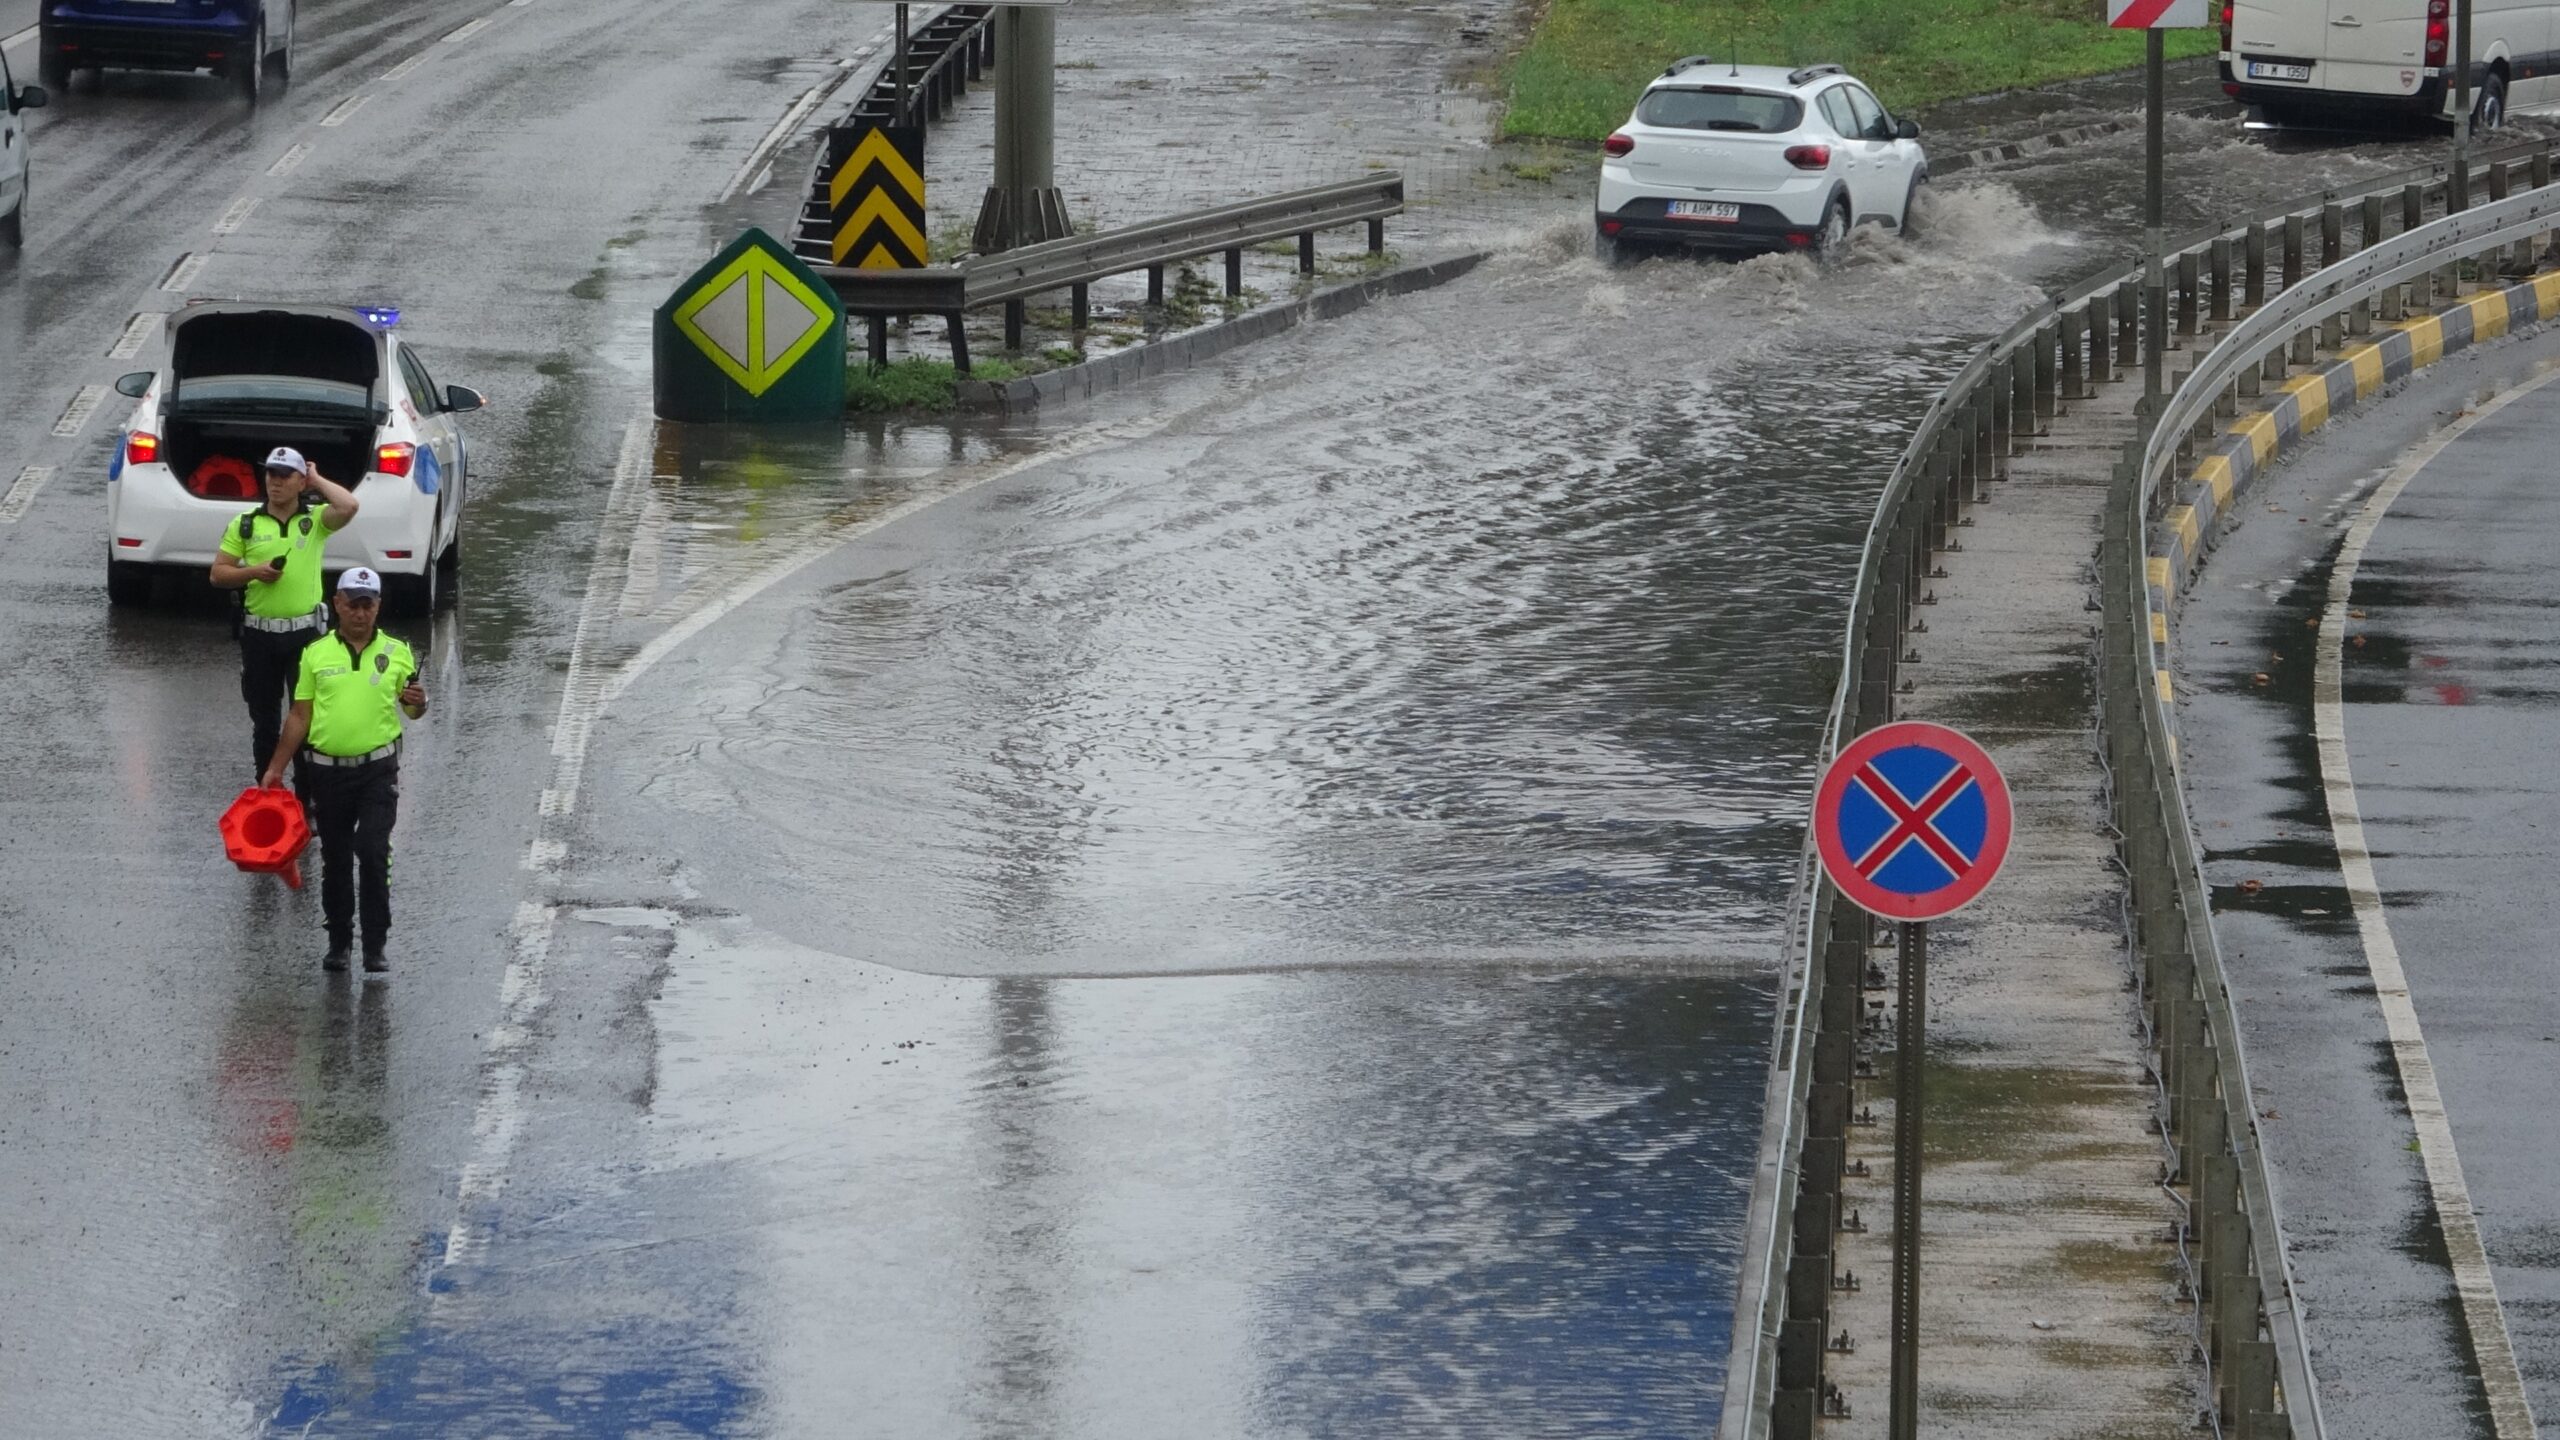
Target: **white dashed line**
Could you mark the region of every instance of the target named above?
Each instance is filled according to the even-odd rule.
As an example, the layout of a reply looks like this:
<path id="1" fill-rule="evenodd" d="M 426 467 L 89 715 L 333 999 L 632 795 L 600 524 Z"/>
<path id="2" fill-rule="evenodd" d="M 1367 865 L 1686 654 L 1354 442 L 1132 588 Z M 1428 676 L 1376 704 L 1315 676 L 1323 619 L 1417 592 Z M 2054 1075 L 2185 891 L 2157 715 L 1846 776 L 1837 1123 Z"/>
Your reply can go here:
<path id="1" fill-rule="evenodd" d="M 108 353 L 108 358 L 122 360 L 131 359 L 140 352 L 164 317 L 153 313 L 146 312 L 133 315 L 122 335 Z"/>
<path id="2" fill-rule="evenodd" d="M 79 434 L 104 398 L 108 388 L 103 385 L 92 384 L 80 388 L 53 428 L 52 434 L 56 437 L 71 437 Z"/>
<path id="3" fill-rule="evenodd" d="M 453 44 L 465 41 L 486 28 L 491 22 L 491 17 L 483 16 L 467 23 L 443 37 L 442 43 Z"/>
<path id="4" fill-rule="evenodd" d="M 183 292 L 191 286 L 203 269 L 209 258 L 206 253 L 192 252 L 181 256 L 161 282 L 160 289 L 169 292 Z"/>
<path id="5" fill-rule="evenodd" d="M 2346 744 L 2341 659 L 2350 599 L 2362 553 L 2400 492 L 2454 440 L 2510 403 L 2560 379 L 2555 373 L 2499 396 L 2421 446 L 2382 483 L 2350 527 L 2330 579 L 2314 679 L 2315 729 L 2335 843 L 2418 1143 L 2433 1203 L 2446 1245 L 2457 1293 L 2498 1440 L 2528 1440 L 2537 1434 L 2437 1076 L 2415 1009 L 2402 959 L 2395 945 L 2362 822 Z"/>
<path id="6" fill-rule="evenodd" d="M 219 236 L 232 234 L 238 231 L 262 202 L 261 197 L 253 196 L 244 196 L 235 200 L 213 226 L 213 233 Z"/>
<path id="7" fill-rule="evenodd" d="M 370 92 L 362 92 L 341 102 L 318 122 L 321 128 L 335 128 L 341 125 L 372 98 Z"/>
<path id="8" fill-rule="evenodd" d="M 22 517 L 46 482 L 56 473 L 56 466 L 29 466 L 22 471 L 5 495 L 0 495 L 0 523 L 14 524 Z"/>
<path id="9" fill-rule="evenodd" d="M 31 26 L 4 38 L 0 38 L 0 49 L 13 48 L 35 38 L 39 30 L 38 26 Z"/>
<path id="10" fill-rule="evenodd" d="M 433 51 L 422 51 L 397 65 L 378 78 L 384 83 L 396 82 L 419 68 L 433 55 Z"/>
<path id="11" fill-rule="evenodd" d="M 271 177 L 279 177 L 290 173 L 298 168 L 312 150 L 308 142 L 298 142 L 292 146 L 269 167 L 266 173 Z"/>

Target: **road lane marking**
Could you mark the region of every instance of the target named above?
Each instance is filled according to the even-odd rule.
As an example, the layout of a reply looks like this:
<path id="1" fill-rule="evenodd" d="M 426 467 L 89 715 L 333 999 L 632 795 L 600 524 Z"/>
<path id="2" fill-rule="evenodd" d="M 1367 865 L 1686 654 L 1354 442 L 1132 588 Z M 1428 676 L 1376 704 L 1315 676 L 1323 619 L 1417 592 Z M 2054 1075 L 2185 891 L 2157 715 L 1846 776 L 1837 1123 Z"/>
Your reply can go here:
<path id="1" fill-rule="evenodd" d="M 2447 1247 L 2463 1319 L 2473 1348 L 2497 1440 L 2528 1440 L 2538 1434 L 2460 1161 L 2447 1109 L 2392 934 L 2364 830 L 2346 745 L 2342 677 L 2343 645 L 2352 589 L 2363 553 L 2392 504 L 2411 481 L 2466 431 L 2516 401 L 2560 380 L 2557 371 L 2494 398 L 2416 448 L 2379 486 L 2350 527 L 2330 578 L 2314 678 L 2315 729 L 2335 844 L 2416 1135 L 2434 1207 Z"/>
<path id="2" fill-rule="evenodd" d="M 242 196 L 234 201 L 212 227 L 214 235 L 229 235 L 238 231 L 262 202 L 262 198 L 255 196 Z"/>
<path id="3" fill-rule="evenodd" d="M 5 495 L 0 495 L 0 523 L 14 524 L 21 518 L 32 503 L 37 494 L 56 472 L 56 466 L 27 466 L 20 474 Z"/>
<path id="4" fill-rule="evenodd" d="M 34 38 L 39 32 L 39 26 L 30 26 L 20 31 L 0 39 L 0 49 L 13 48 Z"/>
<path id="5" fill-rule="evenodd" d="M 202 252 L 190 252 L 181 256 L 173 265 L 159 286 L 162 291 L 173 292 L 182 292 L 189 288 L 207 263 L 209 255 Z"/>
<path id="6" fill-rule="evenodd" d="M 433 55 L 433 51 L 422 51 L 397 65 L 379 77 L 380 81 L 386 83 L 398 81 L 422 66 Z"/>
<path id="7" fill-rule="evenodd" d="M 108 358 L 121 360 L 134 358 L 147 342 L 163 317 L 150 311 L 134 314 L 122 335 L 108 353 Z"/>
<path id="8" fill-rule="evenodd" d="M 489 16 L 482 16 L 463 25 L 443 37 L 442 43 L 451 44 L 459 43 L 467 40 L 489 26 L 493 17 Z"/>
<path id="9" fill-rule="evenodd" d="M 290 173 L 299 167 L 312 150 L 309 142 L 297 142 L 292 146 L 269 167 L 266 173 L 271 177 L 279 177 Z"/>
<path id="10" fill-rule="evenodd" d="M 107 386 L 93 384 L 81 387 L 53 428 L 52 434 L 56 437 L 73 437 L 80 433 L 107 393 Z"/>
<path id="11" fill-rule="evenodd" d="M 318 122 L 320 128 L 336 128 L 342 125 L 371 99 L 371 92 L 361 92 L 343 101 Z"/>

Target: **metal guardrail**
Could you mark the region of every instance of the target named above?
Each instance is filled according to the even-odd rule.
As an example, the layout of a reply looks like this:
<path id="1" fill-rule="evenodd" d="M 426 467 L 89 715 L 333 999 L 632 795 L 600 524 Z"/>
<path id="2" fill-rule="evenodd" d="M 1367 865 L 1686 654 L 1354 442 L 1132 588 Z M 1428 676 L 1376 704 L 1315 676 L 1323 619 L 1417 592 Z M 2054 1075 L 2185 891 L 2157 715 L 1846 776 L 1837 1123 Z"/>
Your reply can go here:
<path id="1" fill-rule="evenodd" d="M 1168 266 L 1223 252 L 1227 296 L 1242 294 L 1242 253 L 1252 246 L 1296 237 L 1300 273 L 1312 274 L 1316 267 L 1315 235 L 1324 230 L 1365 223 L 1370 254 L 1384 252 L 1384 219 L 1405 209 L 1402 172 L 1388 172 L 1226 205 L 1089 236 L 1076 236 L 963 260 L 958 266 L 903 272 L 817 267 L 851 313 L 873 317 L 872 352 L 875 364 L 886 359 L 882 320 L 895 315 L 939 313 L 954 317 L 955 360 L 964 374 L 969 367 L 955 312 L 997 303 L 1005 304 L 1007 348 L 1020 349 L 1029 297 L 1064 290 L 1070 292 L 1073 329 L 1088 327 L 1091 284 L 1117 275 L 1147 271 L 1149 305 L 1163 305 Z M 918 303 L 926 295 L 941 297 L 938 304 Z"/>
<path id="2" fill-rule="evenodd" d="M 2133 939 L 2154 1039 L 2174 1178 L 2188 1187 L 2198 1293 L 2196 1328 L 2220 1434 L 2324 1440 L 2325 1430 L 2248 1093 L 2244 1056 L 2211 929 L 2209 897 L 2175 773 L 2168 714 L 2153 677 L 2143 523 L 2164 494 L 2155 483 L 2204 427 L 2275 370 L 2417 305 L 2450 280 L 2447 257 L 2502 250 L 2560 218 L 2548 143 L 2499 147 L 2479 157 L 2491 204 L 2468 208 L 2473 173 L 2431 164 L 2275 207 L 2171 243 L 2160 287 L 2146 295 L 2141 265 L 2107 270 L 2061 292 L 1976 353 L 1930 405 L 1877 502 L 1845 627 L 1842 670 L 1823 740 L 1823 757 L 1891 716 L 1903 635 L 1968 505 L 2021 445 L 2118 367 L 2141 365 L 2149 315 L 2181 338 L 2248 316 L 2180 377 L 2156 427 L 2145 423 L 2119 469 L 2102 551 L 2101 721 L 2135 914 Z M 1818 880 L 1808 841 L 1791 916 L 1787 994 L 1778 1014 L 1766 1126 L 1752 1196 L 1719 1440 L 1803 1440 L 1827 1405 L 1822 1356 L 1869 922 Z M 2520 160 L 2532 193 L 2508 199 Z M 2428 225 L 2429 210 L 2461 211 Z"/>
<path id="3" fill-rule="evenodd" d="M 909 34 L 903 110 L 896 50 L 891 49 L 838 125 L 919 125 L 941 118 L 993 64 L 995 4 L 960 4 L 938 7 L 918 17 Z M 815 264 L 833 258 L 825 233 L 831 217 L 825 206 L 805 202 L 789 241 L 794 254 Z M 822 149 L 818 163 L 822 170 L 826 160 Z"/>

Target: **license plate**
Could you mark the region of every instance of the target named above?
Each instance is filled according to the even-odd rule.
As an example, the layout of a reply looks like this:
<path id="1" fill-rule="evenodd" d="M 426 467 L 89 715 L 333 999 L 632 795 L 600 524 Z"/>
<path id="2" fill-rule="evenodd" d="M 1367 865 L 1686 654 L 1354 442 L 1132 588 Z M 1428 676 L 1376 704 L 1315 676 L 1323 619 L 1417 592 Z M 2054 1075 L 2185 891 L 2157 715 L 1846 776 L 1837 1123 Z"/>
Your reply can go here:
<path id="1" fill-rule="evenodd" d="M 2311 76 L 2311 67 L 2307 65 L 2284 64 L 2255 61 L 2250 61 L 2246 68 L 2248 78 L 2298 82 L 2307 82 Z"/>
<path id="2" fill-rule="evenodd" d="M 1732 203 L 1673 201 L 1668 204 L 1668 215 L 1672 218 L 1684 218 L 1729 223 L 1738 221 L 1740 217 L 1740 205 Z"/>

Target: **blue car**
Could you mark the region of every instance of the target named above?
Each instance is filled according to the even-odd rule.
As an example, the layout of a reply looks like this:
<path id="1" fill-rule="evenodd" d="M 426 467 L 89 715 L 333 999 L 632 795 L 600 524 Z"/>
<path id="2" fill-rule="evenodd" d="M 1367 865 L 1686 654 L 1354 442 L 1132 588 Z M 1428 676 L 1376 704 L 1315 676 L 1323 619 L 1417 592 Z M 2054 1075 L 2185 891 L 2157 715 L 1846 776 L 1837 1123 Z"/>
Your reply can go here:
<path id="1" fill-rule="evenodd" d="M 253 104 L 269 78 L 280 84 L 289 78 L 298 0 L 45 0 L 39 18 L 38 75 L 49 88 L 66 89 L 72 70 L 122 68 L 210 72 L 226 78 Z"/>

